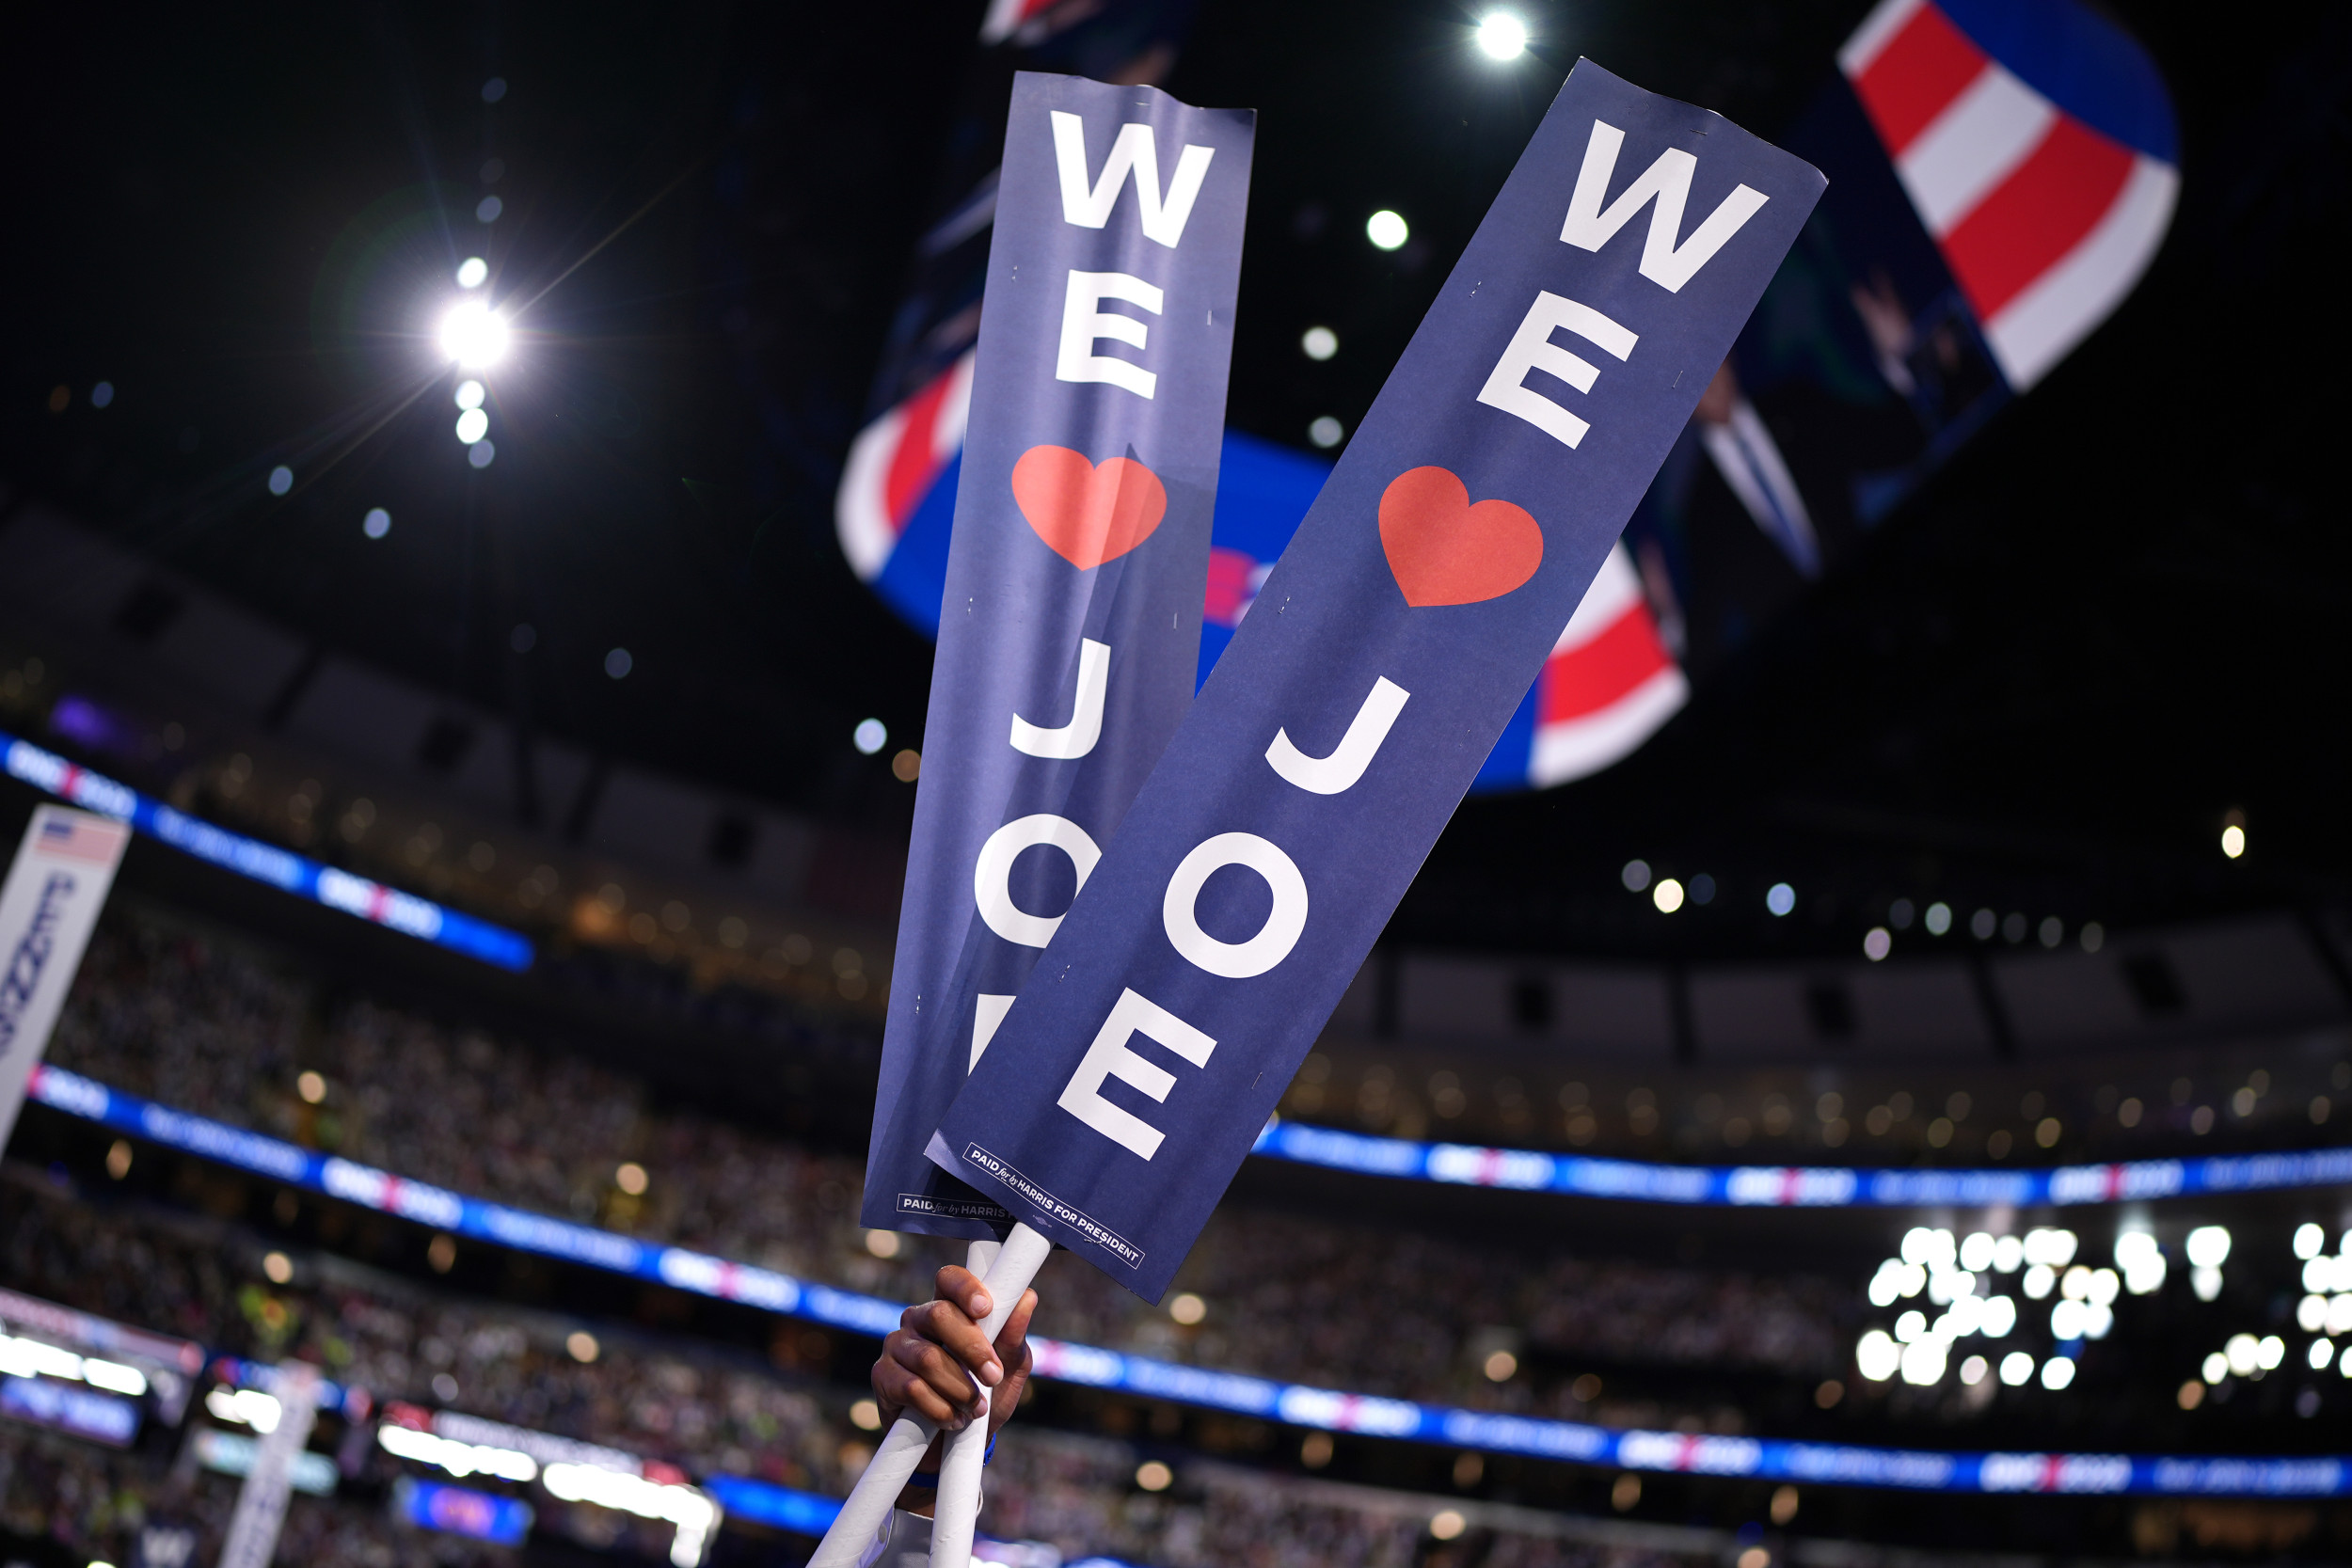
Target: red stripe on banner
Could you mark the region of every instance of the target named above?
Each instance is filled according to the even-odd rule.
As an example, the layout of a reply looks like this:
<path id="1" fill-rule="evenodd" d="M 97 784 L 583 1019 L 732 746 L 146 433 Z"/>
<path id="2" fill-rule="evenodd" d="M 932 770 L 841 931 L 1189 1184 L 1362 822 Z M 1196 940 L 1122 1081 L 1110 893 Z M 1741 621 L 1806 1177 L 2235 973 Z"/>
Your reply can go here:
<path id="1" fill-rule="evenodd" d="M 904 418 L 884 480 L 884 504 L 886 518 L 894 532 L 901 530 L 941 466 L 934 449 L 935 422 L 956 375 L 953 369 L 933 380 L 904 405 Z"/>
<path id="2" fill-rule="evenodd" d="M 1250 578 L 1259 562 L 1246 553 L 1222 546 L 1213 546 L 1210 551 L 1204 594 L 1204 618 L 1211 624 L 1229 627 L 1237 626 L 1250 594 Z"/>
<path id="3" fill-rule="evenodd" d="M 1544 668 L 1538 700 L 1538 722 L 1545 725 L 1577 719 L 1615 704 L 1673 662 L 1658 636 L 1645 606 L 1638 601 L 1606 629 L 1572 650 L 1550 657 Z"/>
<path id="4" fill-rule="evenodd" d="M 1947 107 L 1988 65 L 1987 56 L 1932 4 L 1921 6 L 1910 21 L 1892 38 L 1853 85 L 1890 154 L 1897 157 Z"/>
<path id="5" fill-rule="evenodd" d="M 2130 175 L 2133 160 L 2130 151 L 2070 117 L 2059 116 L 2044 139 L 2010 177 L 1943 237 L 1942 251 L 1981 322 L 1991 318 L 2087 237 L 2109 211 Z"/>

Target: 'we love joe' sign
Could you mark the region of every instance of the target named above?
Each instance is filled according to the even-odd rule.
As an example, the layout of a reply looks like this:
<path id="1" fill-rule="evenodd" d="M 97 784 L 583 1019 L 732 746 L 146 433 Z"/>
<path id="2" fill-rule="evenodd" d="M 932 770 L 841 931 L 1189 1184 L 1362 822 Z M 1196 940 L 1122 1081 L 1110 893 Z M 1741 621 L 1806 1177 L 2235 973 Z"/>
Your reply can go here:
<path id="1" fill-rule="evenodd" d="M 1105 853 L 1102 855 L 929 1147 L 931 1159 L 1149 1299 L 1159 1296 L 1557 638 L 1824 187 L 1818 172 L 1710 113 L 1643 92 L 1586 61 L 1577 66 Z"/>
<path id="2" fill-rule="evenodd" d="M 1154 89 L 1022 72 L 1012 94 L 992 242 L 862 1215 L 866 1226 L 984 1239 L 1011 1223 L 993 1197 L 977 1194 L 923 1158 L 927 1142 L 1189 705 L 1194 684 L 1254 128 L 1250 112 L 1193 109 Z"/>

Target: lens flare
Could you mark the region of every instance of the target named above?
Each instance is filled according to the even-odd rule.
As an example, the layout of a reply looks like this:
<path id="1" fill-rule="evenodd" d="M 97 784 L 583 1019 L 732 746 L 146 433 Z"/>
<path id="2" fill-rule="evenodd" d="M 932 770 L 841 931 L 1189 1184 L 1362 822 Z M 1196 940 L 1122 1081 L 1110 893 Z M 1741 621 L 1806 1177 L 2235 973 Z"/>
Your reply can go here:
<path id="1" fill-rule="evenodd" d="M 466 369 L 480 369 L 494 364 L 503 356 L 509 344 L 509 329 L 505 320 L 483 302 L 470 300 L 454 305 L 442 318 L 438 335 L 439 345 L 447 357 Z"/>

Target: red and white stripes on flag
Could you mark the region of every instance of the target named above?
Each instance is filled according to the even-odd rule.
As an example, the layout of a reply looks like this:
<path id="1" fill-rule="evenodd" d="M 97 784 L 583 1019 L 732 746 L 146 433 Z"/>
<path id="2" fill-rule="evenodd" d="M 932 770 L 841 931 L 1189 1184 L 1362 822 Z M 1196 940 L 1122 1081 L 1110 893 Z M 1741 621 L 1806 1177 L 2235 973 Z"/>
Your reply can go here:
<path id="1" fill-rule="evenodd" d="M 1549 657 L 1535 687 L 1536 726 L 1530 757 L 1528 781 L 1538 788 L 1563 783 L 1601 770 L 1637 748 L 1688 701 L 1690 688 L 1683 672 L 1663 644 L 1632 561 L 1621 541 L 1613 549 Z"/>
<path id="2" fill-rule="evenodd" d="M 40 818 L 33 843 L 39 854 L 112 867 L 119 863 L 131 830 L 123 824 L 83 815 L 59 812 Z"/>
<path id="3" fill-rule="evenodd" d="M 969 351 L 915 394 L 867 425 L 853 440 L 836 499 L 836 531 L 845 555 L 861 579 L 870 580 L 882 570 L 913 514 L 946 465 L 961 449 L 968 414 L 976 350 Z"/>
<path id="4" fill-rule="evenodd" d="M 2113 310 L 2148 266 L 2169 225 L 2180 182 L 2175 164 L 2104 133 L 2032 87 L 1985 48 L 1932 0 L 1883 0 L 1839 52 L 1839 62 L 1885 147 L 1910 199 L 1974 311 L 2005 378 L 2019 392 L 2032 385 Z"/>

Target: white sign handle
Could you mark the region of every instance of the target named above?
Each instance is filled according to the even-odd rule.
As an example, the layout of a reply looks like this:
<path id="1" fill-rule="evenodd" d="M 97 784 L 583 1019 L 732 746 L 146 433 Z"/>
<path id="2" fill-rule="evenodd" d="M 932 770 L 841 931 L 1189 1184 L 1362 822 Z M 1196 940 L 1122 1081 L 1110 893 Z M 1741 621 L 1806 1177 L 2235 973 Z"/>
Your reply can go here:
<path id="1" fill-rule="evenodd" d="M 930 1568 L 967 1568 L 980 1498 L 980 1475 L 987 1450 L 993 1390 L 980 1388 L 981 1410 L 970 1424 L 948 1438 L 943 1457 L 935 1504 L 930 1560 Z M 1000 1253 L 1001 1243 L 977 1240 L 968 1245 L 966 1269 L 984 1279 Z"/>

